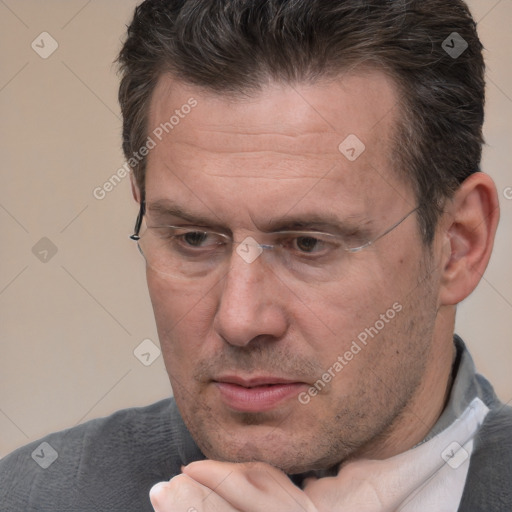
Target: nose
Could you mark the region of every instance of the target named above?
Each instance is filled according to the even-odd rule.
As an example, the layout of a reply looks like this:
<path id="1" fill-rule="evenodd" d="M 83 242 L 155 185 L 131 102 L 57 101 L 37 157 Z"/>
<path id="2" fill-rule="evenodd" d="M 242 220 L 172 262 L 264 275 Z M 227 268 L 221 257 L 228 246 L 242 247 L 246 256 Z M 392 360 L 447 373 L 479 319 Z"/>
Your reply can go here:
<path id="1" fill-rule="evenodd" d="M 283 285 L 264 259 L 264 253 L 252 261 L 248 261 L 239 253 L 234 251 L 231 258 L 229 270 L 223 280 L 220 298 L 214 322 L 214 330 L 230 345 L 247 346 L 253 339 L 263 336 L 272 339 L 280 339 L 285 333 L 288 326 L 287 316 L 284 308 L 285 303 Z"/>

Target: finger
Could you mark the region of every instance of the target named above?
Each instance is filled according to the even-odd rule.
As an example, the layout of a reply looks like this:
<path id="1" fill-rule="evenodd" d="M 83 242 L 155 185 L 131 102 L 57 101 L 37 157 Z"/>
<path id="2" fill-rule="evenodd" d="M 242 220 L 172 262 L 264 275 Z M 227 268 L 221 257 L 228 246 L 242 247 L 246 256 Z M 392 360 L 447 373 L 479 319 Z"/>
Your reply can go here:
<path id="1" fill-rule="evenodd" d="M 184 473 L 198 482 L 211 489 L 234 507 L 244 512 L 295 512 L 299 511 L 316 512 L 314 505 L 306 495 L 281 471 L 265 463 L 228 463 L 208 460 L 193 463 L 184 468 Z"/>
<path id="2" fill-rule="evenodd" d="M 149 494 L 151 503 L 156 512 L 239 512 L 222 498 L 213 492 L 209 488 L 202 485 L 185 475 L 179 475 L 167 482 L 160 482 L 152 487 Z"/>
<path id="3" fill-rule="evenodd" d="M 312 476 L 304 479 L 302 483 L 302 489 L 305 490 L 307 486 L 313 484 L 316 480 L 317 482 L 318 478 L 313 476 Z"/>
<path id="4" fill-rule="evenodd" d="M 304 491 L 315 505 L 319 512 L 335 512 L 347 510 L 361 512 L 393 512 L 398 510 L 397 503 L 384 503 L 381 495 L 367 478 L 358 478 L 340 479 L 340 477 L 325 477 L 309 483 L 304 487 Z"/>

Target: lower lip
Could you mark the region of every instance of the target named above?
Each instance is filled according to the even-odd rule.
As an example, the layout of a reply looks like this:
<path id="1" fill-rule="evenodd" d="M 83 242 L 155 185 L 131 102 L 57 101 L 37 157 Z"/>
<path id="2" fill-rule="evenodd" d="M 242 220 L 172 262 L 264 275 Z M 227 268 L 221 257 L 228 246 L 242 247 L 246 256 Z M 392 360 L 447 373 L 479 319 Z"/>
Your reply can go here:
<path id="1" fill-rule="evenodd" d="M 286 400 L 297 397 L 301 390 L 306 385 L 299 383 L 286 383 L 267 386 L 259 386 L 248 388 L 235 384 L 220 382 L 215 382 L 217 387 L 225 404 L 232 409 L 241 412 L 263 412 L 271 410 Z"/>

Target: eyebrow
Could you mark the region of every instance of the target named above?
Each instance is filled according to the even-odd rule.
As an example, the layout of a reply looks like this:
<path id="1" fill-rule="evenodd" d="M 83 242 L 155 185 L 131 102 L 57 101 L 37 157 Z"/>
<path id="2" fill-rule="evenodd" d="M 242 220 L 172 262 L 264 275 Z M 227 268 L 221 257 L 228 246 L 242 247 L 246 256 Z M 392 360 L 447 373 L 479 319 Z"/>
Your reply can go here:
<path id="1" fill-rule="evenodd" d="M 157 201 L 146 203 L 146 210 L 160 216 L 170 216 L 179 218 L 187 221 L 199 226 L 214 225 L 219 223 L 217 222 L 212 223 L 212 219 L 206 216 L 195 214 L 187 211 L 178 205 L 165 200 L 157 200 Z"/>
<path id="2" fill-rule="evenodd" d="M 281 217 L 272 219 L 259 223 L 255 223 L 256 227 L 263 233 L 268 233 L 299 230 L 303 231 L 312 230 L 331 232 L 342 235 L 349 235 L 369 231 L 372 221 L 364 215 L 350 214 L 342 220 L 331 212 L 321 213 L 317 212 L 306 212 L 299 214 L 286 214 Z M 195 226 L 216 229 L 222 232 L 231 231 L 221 224 L 220 219 L 214 214 L 210 217 L 188 211 L 179 205 L 167 200 L 159 200 L 147 203 L 146 210 L 160 217 L 174 217 L 189 222 Z"/>

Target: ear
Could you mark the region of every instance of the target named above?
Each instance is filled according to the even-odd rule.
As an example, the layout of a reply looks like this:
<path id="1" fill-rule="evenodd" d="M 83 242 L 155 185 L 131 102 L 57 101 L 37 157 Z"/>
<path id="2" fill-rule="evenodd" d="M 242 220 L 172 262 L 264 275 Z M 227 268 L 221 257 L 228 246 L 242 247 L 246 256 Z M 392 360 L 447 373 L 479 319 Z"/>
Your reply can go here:
<path id="1" fill-rule="evenodd" d="M 443 233 L 443 242 L 446 249 L 443 259 L 441 272 L 440 293 L 439 297 L 441 305 L 454 305 L 465 299 L 477 286 L 489 262 L 499 218 L 499 207 L 498 196 L 494 182 L 488 175 L 478 172 L 467 178 L 459 188 L 451 202 L 444 225 Z"/>
<path id="2" fill-rule="evenodd" d="M 136 202 L 140 204 L 140 199 L 141 197 L 140 190 L 136 182 L 136 179 L 134 175 L 133 170 L 130 174 L 130 178 L 132 194 Z"/>

